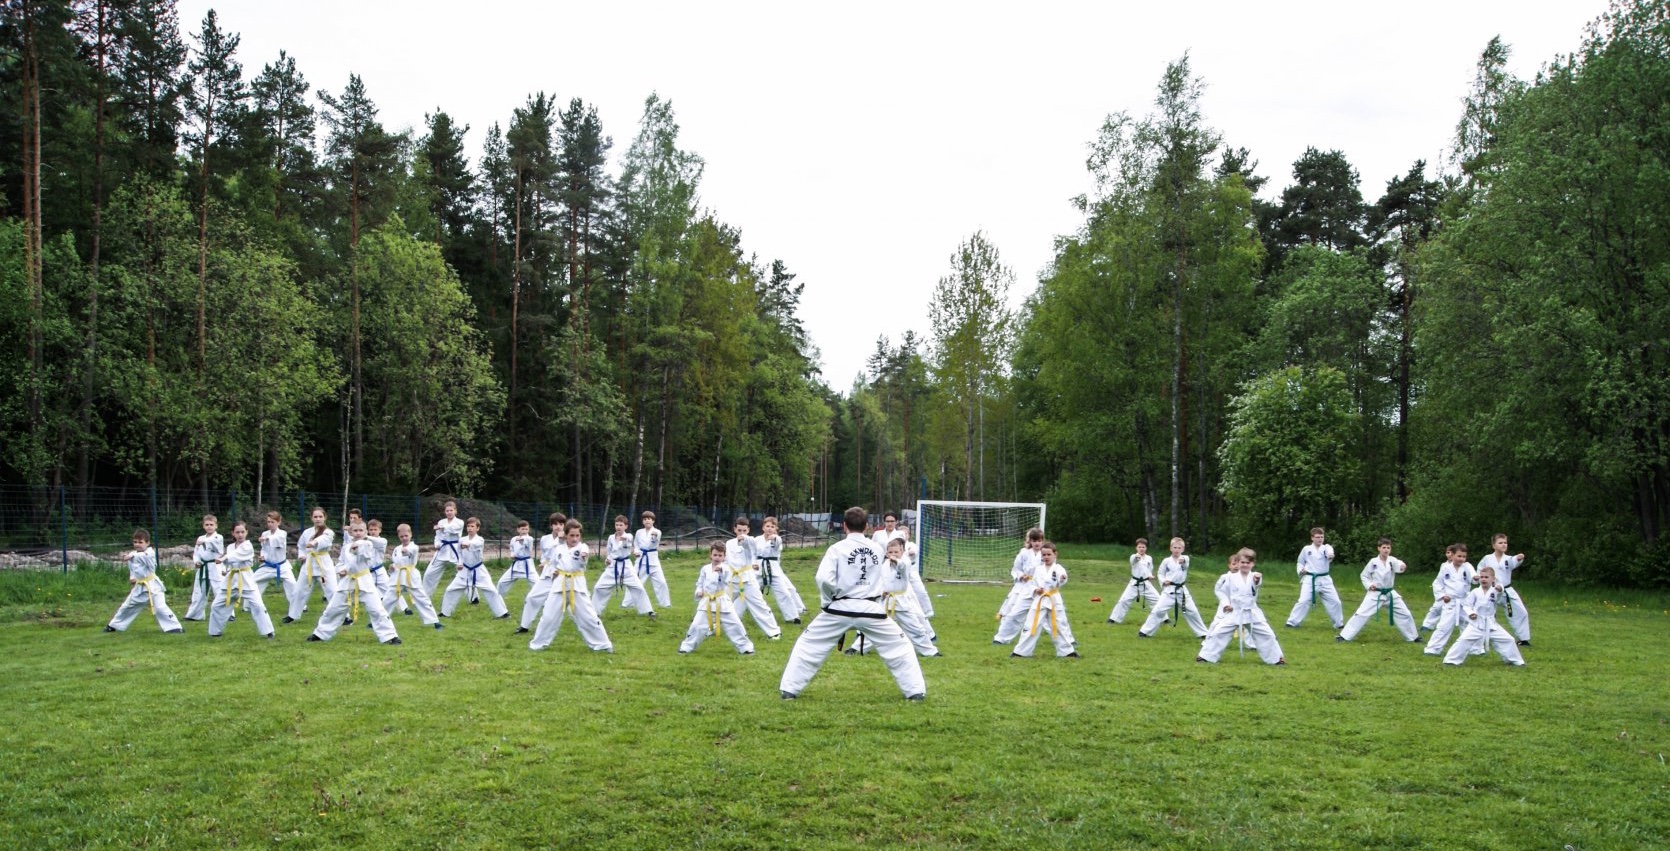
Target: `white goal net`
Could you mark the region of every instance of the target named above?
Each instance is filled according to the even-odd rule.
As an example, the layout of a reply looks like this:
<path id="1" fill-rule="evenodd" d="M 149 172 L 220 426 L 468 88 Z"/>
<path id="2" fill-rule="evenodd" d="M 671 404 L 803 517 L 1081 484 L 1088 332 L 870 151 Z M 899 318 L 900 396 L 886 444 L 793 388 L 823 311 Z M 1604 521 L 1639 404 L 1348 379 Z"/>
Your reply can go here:
<path id="1" fill-rule="evenodd" d="M 919 564 L 923 577 L 943 581 L 1008 581 L 1016 554 L 1025 544 L 1026 531 L 1034 527 L 1045 529 L 1045 503 L 922 501 L 917 504 L 914 532 L 919 551 Z"/>

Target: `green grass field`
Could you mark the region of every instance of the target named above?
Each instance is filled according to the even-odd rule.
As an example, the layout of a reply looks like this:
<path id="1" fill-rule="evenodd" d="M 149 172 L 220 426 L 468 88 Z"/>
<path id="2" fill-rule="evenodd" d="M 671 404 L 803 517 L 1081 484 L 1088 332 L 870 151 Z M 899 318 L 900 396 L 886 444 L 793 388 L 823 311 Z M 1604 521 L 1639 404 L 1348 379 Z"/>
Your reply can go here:
<path id="1" fill-rule="evenodd" d="M 1231 649 L 1217 667 L 1193 662 L 1198 643 L 1182 628 L 1139 642 L 1135 626 L 1104 623 L 1120 588 L 1124 550 L 1067 547 L 1061 557 L 1074 576 L 1064 595 L 1084 659 L 1014 658 L 989 642 L 1004 587 L 932 583 L 943 659 L 922 660 L 930 695 L 923 705 L 904 702 L 878 659 L 834 656 L 797 702 L 780 702 L 776 688 L 798 627 L 746 658 L 716 638 L 688 657 L 674 652 L 691 616 L 692 555 L 670 561 L 675 605 L 655 622 L 611 606 L 605 617 L 617 653 L 592 654 L 567 624 L 550 651 L 535 654 L 484 606 L 462 606 L 443 633 L 398 616 L 404 647 L 383 647 L 357 626 L 327 644 L 303 643 L 312 621 L 280 628 L 277 642 L 260 640 L 246 615 L 215 643 L 193 622 L 184 636 L 163 636 L 146 614 L 125 635 L 100 632 L 127 588 L 115 571 L 0 573 L 0 845 L 9 848 L 851 848 L 884 846 L 1002 848 L 1288 848 L 1629 849 L 1670 847 L 1670 680 L 1670 604 L 1664 596 L 1520 583 L 1536 630 L 1526 669 L 1510 669 L 1493 657 L 1446 669 L 1378 621 L 1355 644 L 1339 645 L 1320 611 L 1299 630 L 1278 629 L 1289 666 L 1272 669 Z M 1267 562 L 1266 614 L 1279 625 L 1298 590 L 1290 561 Z M 1430 603 L 1430 573 L 1407 578 L 1402 589 L 1418 618 Z M 810 603 L 816 553 L 797 552 L 788 567 Z M 1222 561 L 1197 560 L 1192 588 L 1205 598 Z M 1350 568 L 1335 571 L 1349 611 L 1362 599 Z M 175 612 L 185 610 L 189 583 L 166 575 Z"/>

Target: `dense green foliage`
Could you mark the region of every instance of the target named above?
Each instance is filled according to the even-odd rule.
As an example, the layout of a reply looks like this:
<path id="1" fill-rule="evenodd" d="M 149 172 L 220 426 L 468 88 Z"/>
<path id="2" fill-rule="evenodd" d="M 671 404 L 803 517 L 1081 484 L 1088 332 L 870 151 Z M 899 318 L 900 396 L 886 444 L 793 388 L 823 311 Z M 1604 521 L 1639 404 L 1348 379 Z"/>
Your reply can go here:
<path id="1" fill-rule="evenodd" d="M 674 503 L 805 508 L 815 466 L 830 442 L 831 403 L 797 312 L 802 285 L 782 261 L 760 264 L 736 231 L 696 205 L 703 162 L 681 146 L 672 104 L 651 95 L 618 175 L 606 170 L 611 144 L 593 106 L 537 93 L 487 133 L 478 164 L 465 159 L 468 129 L 437 109 L 418 132 L 386 128 L 371 93 L 357 75 L 339 89 L 315 88 L 286 54 L 246 78 L 238 40 L 211 11 L 195 34 L 183 35 L 172 0 L 26 0 L 5 5 L 0 85 L 19 109 L 0 112 L 0 147 L 24 155 L 0 170 L 0 333 L 27 344 L 9 348 L 0 423 L 9 450 L 0 462 L 0 481 L 25 484 L 235 488 L 275 502 L 281 489 L 402 493 L 487 491 L 501 497 L 618 505 Z"/>
<path id="2" fill-rule="evenodd" d="M 170 0 L 12 0 L 0 25 L 0 87 L 20 108 L 0 111 L 0 188 L 0 333 L 16 342 L 0 365 L 0 483 L 256 491 L 472 492 L 561 503 L 897 509 L 920 497 L 1049 501 L 1052 536 L 1083 541 L 1183 534 L 1203 553 L 1245 544 L 1292 549 L 1297 531 L 1322 523 L 1347 545 L 1391 532 L 1417 552 L 1506 530 L 1553 576 L 1664 584 L 1670 499 L 1670 1 L 1624 0 L 1530 81 L 1511 77 L 1501 40 L 1485 45 L 1443 167 L 1416 161 L 1371 201 L 1345 151 L 1307 148 L 1279 190 L 1209 122 L 1188 56 L 1163 69 L 1150 110 L 1113 112 L 1090 143 L 1080 226 L 1062 237 L 1041 280 L 1019 282 L 984 232 L 955 245 L 929 304 L 917 306 L 926 334 L 882 339 L 853 387 L 829 387 L 797 310 L 806 283 L 782 260 L 761 261 L 736 228 L 699 203 L 705 160 L 682 146 L 673 104 L 651 93 L 620 161 L 593 105 L 538 92 L 482 133 L 475 163 L 468 128 L 437 108 L 417 131 L 388 129 L 362 80 L 316 89 L 285 53 L 246 76 L 237 38 L 212 13 L 186 36 Z"/>
<path id="3" fill-rule="evenodd" d="M 1419 161 L 1374 203 L 1363 202 L 1355 171 L 1339 151 L 1306 150 L 1276 205 L 1246 199 L 1261 183 L 1245 150 L 1225 149 L 1202 118 L 1186 58 L 1167 70 L 1149 116 L 1113 115 L 1092 147 L 1083 229 L 1062 242 L 1019 331 L 1013 383 L 1023 431 L 1039 462 L 1025 468 L 1022 489 L 1051 503 L 1056 536 L 1105 540 L 1108 533 L 1189 534 L 1195 548 L 1218 549 L 1226 537 L 1286 551 L 1313 525 L 1326 525 L 1351 545 L 1391 531 L 1420 552 L 1505 531 L 1533 544 L 1543 568 L 1560 577 L 1664 583 L 1665 525 L 1670 519 L 1670 313 L 1670 100 L 1670 3 L 1620 3 L 1592 26 L 1580 51 L 1553 61 L 1531 82 L 1505 73 L 1508 50 L 1498 39 L 1486 47 L 1453 143 L 1455 171 L 1430 178 Z"/>

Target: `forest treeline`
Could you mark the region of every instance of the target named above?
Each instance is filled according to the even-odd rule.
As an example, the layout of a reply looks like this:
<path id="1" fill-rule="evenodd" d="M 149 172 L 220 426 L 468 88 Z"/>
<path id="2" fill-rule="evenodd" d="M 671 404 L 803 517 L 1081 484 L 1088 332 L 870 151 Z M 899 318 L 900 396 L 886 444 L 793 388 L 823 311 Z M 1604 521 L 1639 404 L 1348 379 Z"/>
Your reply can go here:
<path id="1" fill-rule="evenodd" d="M 1529 81 L 1507 73 L 1508 45 L 1484 46 L 1445 163 L 1415 162 L 1368 200 L 1345 151 L 1307 149 L 1276 194 L 1253 156 L 1210 125 L 1187 56 L 1166 67 L 1147 110 L 1111 114 L 1090 143 L 1080 228 L 1057 239 L 1054 257 L 1020 310 L 1009 309 L 1016 278 L 981 232 L 954 246 L 925 313 L 929 332 L 878 339 L 864 376 L 848 389 L 828 386 L 797 310 L 804 285 L 785 258 L 766 261 L 701 200 L 702 156 L 681 146 L 673 104 L 651 93 L 623 153 L 588 102 L 539 93 L 483 130 L 459 125 L 438 105 L 419 128 L 388 130 L 362 80 L 310 81 L 289 55 L 249 60 L 211 12 L 187 34 L 167 0 L 6 0 L 0 82 L 10 104 L 0 119 L 0 332 L 13 340 L 0 373 L 0 480 L 75 488 L 106 484 L 410 493 L 442 491 L 592 504 L 753 506 L 778 510 L 908 506 L 917 498 L 1049 501 L 1052 537 L 1090 541 L 1181 534 L 1199 551 L 1252 542 L 1285 554 L 1319 524 L 1356 549 L 1389 532 L 1407 560 L 1505 530 L 1553 576 L 1651 584 L 1670 578 L 1662 533 L 1670 508 L 1670 3 L 1621 2 Z"/>

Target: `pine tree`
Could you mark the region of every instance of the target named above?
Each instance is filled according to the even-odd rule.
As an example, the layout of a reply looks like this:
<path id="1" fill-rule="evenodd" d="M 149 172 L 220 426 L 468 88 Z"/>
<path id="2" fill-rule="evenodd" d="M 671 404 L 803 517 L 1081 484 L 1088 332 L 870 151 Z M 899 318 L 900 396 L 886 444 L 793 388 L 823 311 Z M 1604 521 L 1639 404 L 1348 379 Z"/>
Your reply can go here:
<path id="1" fill-rule="evenodd" d="M 197 350 L 197 368 L 200 375 L 204 371 L 207 341 L 206 318 L 209 239 L 210 190 L 212 177 L 211 154 L 222 141 L 219 135 L 225 128 L 236 126 L 247 95 L 240 64 L 233 58 L 240 40 L 239 35 L 223 33 L 219 28 L 215 12 L 211 8 L 205 16 L 198 37 L 197 57 L 189 63 L 185 102 L 193 129 L 187 131 L 187 141 L 194 145 L 197 159 L 199 247 L 198 264 L 198 292 L 196 318 Z"/>

